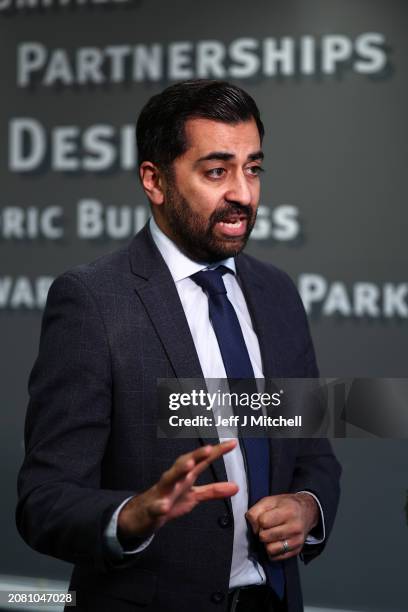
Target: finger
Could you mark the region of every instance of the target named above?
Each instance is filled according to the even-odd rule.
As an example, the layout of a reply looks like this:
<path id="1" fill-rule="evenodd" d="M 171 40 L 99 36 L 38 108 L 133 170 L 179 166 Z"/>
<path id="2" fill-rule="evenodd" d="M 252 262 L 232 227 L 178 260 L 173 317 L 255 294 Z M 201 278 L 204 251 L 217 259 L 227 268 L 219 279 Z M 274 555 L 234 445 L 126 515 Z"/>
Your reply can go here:
<path id="1" fill-rule="evenodd" d="M 204 470 L 211 462 L 235 448 L 237 441 L 235 440 L 231 440 L 214 445 L 206 445 L 178 458 L 174 465 L 176 467 L 180 461 L 181 465 L 188 461 L 193 460 L 196 467 L 201 466 L 200 470 Z"/>
<path id="2" fill-rule="evenodd" d="M 213 462 L 222 456 L 233 450 L 237 445 L 237 441 L 233 439 L 210 447 L 210 452 L 207 457 L 203 458 L 203 460 L 196 465 L 193 471 L 195 478 L 201 473 Z"/>
<path id="3" fill-rule="evenodd" d="M 203 462 L 208 464 L 212 462 L 231 451 L 237 446 L 237 440 L 233 439 L 226 441 L 209 447 L 210 451 L 207 457 L 204 457 Z"/>
<path id="4" fill-rule="evenodd" d="M 168 493 L 170 496 L 173 504 L 174 503 L 185 495 L 195 482 L 199 474 L 205 470 L 211 463 L 223 455 L 235 448 L 237 444 L 237 440 L 231 440 L 215 445 L 206 447 L 206 453 L 194 453 L 198 463 L 182 480 L 178 481 Z M 214 490 L 214 498 L 226 497 L 230 497 L 237 492 L 236 486 L 234 483 L 232 488 L 230 483 L 225 483 L 229 485 L 225 493 L 216 494 L 220 491 L 219 486 L 220 483 L 214 483 L 217 485 Z"/>
<path id="5" fill-rule="evenodd" d="M 302 547 L 298 547 L 298 548 L 292 550 L 292 549 L 288 552 L 287 553 L 270 556 L 270 559 L 274 561 L 282 561 L 290 559 L 290 558 L 298 556 L 301 552 L 302 551 Z"/>
<path id="6" fill-rule="evenodd" d="M 186 504 L 192 508 L 201 502 L 214 499 L 218 499 L 230 497 L 234 495 L 238 492 L 238 487 L 235 483 L 224 482 L 205 485 L 191 488 L 187 494 L 191 500 Z M 156 500 L 149 506 L 149 514 L 153 520 L 175 511 L 176 506 L 175 501 L 170 497 L 163 497 Z M 180 493 L 179 498 L 186 501 L 188 500 L 187 496 L 183 498 L 184 493 Z M 184 515 L 184 511 L 180 513 Z"/>
<path id="7" fill-rule="evenodd" d="M 199 474 L 207 468 L 210 463 L 235 448 L 237 440 L 230 440 L 213 446 L 209 445 L 199 448 L 178 458 L 170 469 L 164 472 L 158 484 L 158 488 L 161 496 L 171 492 L 174 487 L 185 479 L 183 490 L 192 485 Z M 178 491 L 177 494 L 182 493 L 182 491 Z"/>
<path id="8" fill-rule="evenodd" d="M 215 499 L 225 498 L 230 497 L 234 495 L 238 492 L 239 488 L 235 483 L 231 482 L 221 482 L 212 484 L 193 487 L 193 490 L 197 500 L 199 502 Z"/>
<path id="9" fill-rule="evenodd" d="M 260 500 L 249 509 L 245 515 L 252 528 L 254 533 L 258 533 L 261 527 L 270 527 L 275 525 L 260 524 L 260 519 L 263 514 L 267 511 L 272 511 L 278 508 L 279 502 L 278 500 L 279 496 L 268 496 Z"/>
<path id="10" fill-rule="evenodd" d="M 206 459 L 210 455 L 212 447 L 207 445 L 177 458 L 171 468 L 163 473 L 159 481 L 158 486 L 161 494 L 164 494 L 175 486 L 178 482 L 183 480 L 194 468 L 198 464 Z M 189 484 L 191 485 L 192 479 Z"/>
<path id="11" fill-rule="evenodd" d="M 268 529 L 287 525 L 290 521 L 290 515 L 286 509 L 276 508 L 272 508 L 274 509 L 267 510 L 258 516 L 258 524 L 259 530 L 264 529 Z"/>
<path id="12" fill-rule="evenodd" d="M 300 553 L 303 547 L 304 543 L 303 538 L 299 537 L 293 538 L 287 538 L 284 540 L 288 546 L 286 552 L 283 545 L 283 541 L 276 542 L 267 544 L 265 547 L 269 557 L 274 560 L 283 560 L 294 556 Z"/>
<path id="13" fill-rule="evenodd" d="M 260 529 L 258 535 L 260 541 L 266 544 L 268 543 L 281 542 L 286 539 L 295 538 L 301 535 L 302 533 L 301 531 L 295 528 L 295 525 L 289 524 L 285 524 L 269 529 Z"/>
<path id="14" fill-rule="evenodd" d="M 279 512 L 276 508 L 274 498 L 264 498 L 252 506 L 245 515 L 245 517 L 251 526 L 252 530 L 256 535 L 261 528 L 265 529 L 279 525 L 283 522 L 281 516 L 277 515 L 274 519 L 274 514 L 268 515 L 268 520 L 266 517 L 266 512 Z M 272 500 L 269 503 L 268 499 Z"/>

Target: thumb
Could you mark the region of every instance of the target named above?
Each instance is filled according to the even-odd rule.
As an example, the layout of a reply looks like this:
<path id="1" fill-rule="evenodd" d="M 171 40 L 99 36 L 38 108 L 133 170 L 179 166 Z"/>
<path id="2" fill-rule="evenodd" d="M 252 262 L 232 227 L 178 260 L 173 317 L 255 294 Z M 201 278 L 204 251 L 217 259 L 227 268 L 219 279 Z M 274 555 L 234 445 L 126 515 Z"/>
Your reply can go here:
<path id="1" fill-rule="evenodd" d="M 245 513 L 245 517 L 253 532 L 256 536 L 258 534 L 259 528 L 257 517 L 257 516 L 253 511 L 252 513 L 250 509 Z"/>
<path id="2" fill-rule="evenodd" d="M 246 512 L 245 516 L 252 529 L 255 534 L 258 534 L 260 529 L 259 520 L 260 516 L 267 510 L 272 508 L 276 506 L 276 497 L 270 496 L 261 499 L 257 502 Z"/>

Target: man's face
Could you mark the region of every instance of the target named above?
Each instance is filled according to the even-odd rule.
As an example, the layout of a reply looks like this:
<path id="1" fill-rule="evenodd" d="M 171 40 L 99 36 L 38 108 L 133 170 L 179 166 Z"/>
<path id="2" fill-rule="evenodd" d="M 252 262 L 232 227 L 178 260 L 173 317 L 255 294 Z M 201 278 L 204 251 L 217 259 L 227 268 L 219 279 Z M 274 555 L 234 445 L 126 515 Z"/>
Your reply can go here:
<path id="1" fill-rule="evenodd" d="M 173 162 L 171 176 L 167 178 L 163 204 L 159 208 L 156 220 L 165 233 L 191 258 L 202 261 L 216 261 L 238 254 L 244 247 L 255 222 L 260 193 L 260 179 L 262 156 L 259 133 L 254 120 L 231 124 L 198 118 L 187 121 L 185 127 L 188 146 L 187 151 Z"/>

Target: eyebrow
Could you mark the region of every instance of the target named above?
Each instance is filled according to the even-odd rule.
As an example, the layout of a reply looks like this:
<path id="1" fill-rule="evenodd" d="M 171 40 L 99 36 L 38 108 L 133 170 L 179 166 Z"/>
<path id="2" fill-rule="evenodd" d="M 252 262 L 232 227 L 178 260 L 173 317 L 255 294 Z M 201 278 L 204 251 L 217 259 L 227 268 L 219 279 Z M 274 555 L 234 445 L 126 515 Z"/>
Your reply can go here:
<path id="1" fill-rule="evenodd" d="M 196 161 L 196 165 L 197 164 L 204 161 L 218 160 L 223 161 L 229 161 L 235 158 L 235 155 L 231 153 L 220 151 L 213 151 L 207 155 L 200 158 Z M 248 155 L 247 161 L 256 161 L 264 159 L 264 153 L 260 150 L 255 152 Z"/>

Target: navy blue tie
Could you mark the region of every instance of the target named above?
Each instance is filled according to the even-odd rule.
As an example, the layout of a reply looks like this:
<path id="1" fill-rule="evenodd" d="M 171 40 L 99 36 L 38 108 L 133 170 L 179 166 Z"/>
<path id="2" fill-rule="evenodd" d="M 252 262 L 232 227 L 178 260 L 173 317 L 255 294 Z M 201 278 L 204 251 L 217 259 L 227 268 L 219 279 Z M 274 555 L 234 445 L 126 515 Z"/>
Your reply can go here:
<path id="1" fill-rule="evenodd" d="M 230 387 L 235 383 L 234 379 L 254 379 L 254 373 L 239 321 L 234 308 L 228 298 L 222 275 L 230 271 L 225 267 L 220 265 L 217 269 L 198 272 L 190 277 L 208 294 L 209 314 L 218 343 L 227 376 L 230 381 Z M 269 495 L 269 446 L 267 437 L 249 438 L 244 436 L 241 440 L 246 460 L 248 482 L 249 508 L 260 499 Z M 280 598 L 283 599 L 285 584 L 282 563 L 270 561 L 262 544 L 258 549 L 260 560 L 264 568 L 269 584 Z M 256 391 L 255 383 L 252 390 Z"/>

